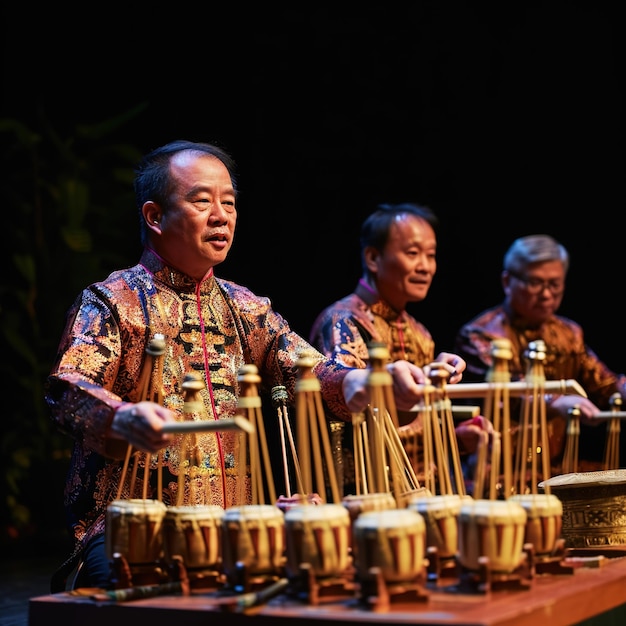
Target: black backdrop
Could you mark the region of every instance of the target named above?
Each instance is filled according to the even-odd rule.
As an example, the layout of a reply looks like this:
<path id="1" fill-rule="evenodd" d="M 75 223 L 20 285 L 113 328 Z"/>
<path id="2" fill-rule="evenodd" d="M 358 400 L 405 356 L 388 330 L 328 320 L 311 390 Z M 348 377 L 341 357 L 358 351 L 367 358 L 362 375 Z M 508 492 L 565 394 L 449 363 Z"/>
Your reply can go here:
<path id="1" fill-rule="evenodd" d="M 501 300 L 499 273 L 503 252 L 515 236 L 546 231 L 564 242 L 573 257 L 562 313 L 583 323 L 589 344 L 615 369 L 626 369 L 621 351 L 622 223 L 625 190 L 624 127 L 624 23 L 618 2 L 463 3 L 430 1 L 352 10 L 302 5 L 278 11 L 262 7 L 177 7 L 128 7 L 94 6 L 83 14 L 65 14 L 56 7 L 33 10 L 27 5 L 3 9 L 3 114 L 29 120 L 42 105 L 56 125 L 103 120 L 146 102 L 146 112 L 119 131 L 120 139 L 146 150 L 175 138 L 217 141 L 229 149 L 238 162 L 241 192 L 238 229 L 231 255 L 217 272 L 272 298 L 276 308 L 304 336 L 319 309 L 351 290 L 359 276 L 358 230 L 361 220 L 381 201 L 417 201 L 429 204 L 440 216 L 439 270 L 428 298 L 410 310 L 429 327 L 441 349 L 449 349 L 457 326 L 480 310 Z M 127 263 L 134 263 L 138 250 L 130 246 Z"/>

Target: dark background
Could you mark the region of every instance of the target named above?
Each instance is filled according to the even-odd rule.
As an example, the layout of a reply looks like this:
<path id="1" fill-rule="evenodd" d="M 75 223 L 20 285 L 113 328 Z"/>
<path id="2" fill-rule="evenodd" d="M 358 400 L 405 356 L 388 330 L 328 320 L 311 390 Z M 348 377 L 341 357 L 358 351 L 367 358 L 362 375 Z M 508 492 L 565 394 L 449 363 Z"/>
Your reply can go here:
<path id="1" fill-rule="evenodd" d="M 175 138 L 216 141 L 229 149 L 239 164 L 240 199 L 238 232 L 229 259 L 217 272 L 269 297 L 297 331 L 306 335 L 318 310 L 352 290 L 359 276 L 358 231 L 361 220 L 381 201 L 417 201 L 429 204 L 440 216 L 439 269 L 428 298 L 410 310 L 431 329 L 440 349 L 449 349 L 457 326 L 482 309 L 501 300 L 499 274 L 504 251 L 515 237 L 536 232 L 551 233 L 569 248 L 573 260 L 561 312 L 583 323 L 589 344 L 614 368 L 621 369 L 622 217 L 624 206 L 624 22 L 616 2 L 449 3 L 432 1 L 349 10 L 310 5 L 278 11 L 265 8 L 190 9 L 186 15 L 144 6 L 144 22 L 102 7 L 87 19 L 37 13 L 38 29 L 28 30 L 28 7 L 11 9 L 22 16 L 8 20 L 4 62 L 6 114 L 27 119 L 41 106 L 58 127 L 75 121 L 94 122 L 146 103 L 147 110 L 117 133 L 143 151 Z M 128 264 L 136 262 L 136 241 L 128 246 Z"/>

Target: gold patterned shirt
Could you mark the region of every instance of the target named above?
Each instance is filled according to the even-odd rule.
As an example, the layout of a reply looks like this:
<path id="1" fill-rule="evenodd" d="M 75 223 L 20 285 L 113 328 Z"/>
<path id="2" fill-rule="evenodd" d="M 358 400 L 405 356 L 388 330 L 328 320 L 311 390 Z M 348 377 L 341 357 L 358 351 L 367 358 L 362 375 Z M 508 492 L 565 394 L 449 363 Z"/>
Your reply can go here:
<path id="1" fill-rule="evenodd" d="M 350 367 L 366 368 L 369 362 L 368 347 L 369 342 L 382 342 L 388 347 L 391 361 L 402 359 L 421 367 L 434 361 L 434 340 L 426 327 L 405 311 L 398 313 L 375 292 L 366 290 L 360 282 L 353 293 L 327 307 L 318 315 L 312 327 L 309 339 L 311 343 L 327 356 Z"/>
<path id="2" fill-rule="evenodd" d="M 206 387 L 200 391 L 202 410 L 194 419 L 225 419 L 237 414 L 240 368 L 247 363 L 258 367 L 260 393 L 282 384 L 293 404 L 298 372 L 297 362 L 301 353 L 312 349 L 272 307 L 269 298 L 259 297 L 243 286 L 215 277 L 212 271 L 199 283 L 166 265 L 152 250 L 145 249 L 138 265 L 111 273 L 105 280 L 85 288 L 70 308 L 55 362 L 47 382 L 46 399 L 52 418 L 59 428 L 74 438 L 72 461 L 64 497 L 69 523 L 79 544 L 104 531 L 107 504 L 117 497 L 128 446 L 108 437 L 115 410 L 123 403 L 145 400 L 142 373 L 148 359 L 146 348 L 157 332 L 166 338 L 159 382 L 163 405 L 178 412 L 184 412 L 183 380 L 188 373 L 200 374 Z M 187 475 L 184 484 L 184 504 L 249 504 L 250 485 L 241 486 L 235 452 L 236 432 L 222 431 L 195 435 L 195 461 L 198 468 L 191 486 Z M 352 419 L 342 393 L 342 381 L 348 369 L 319 355 L 312 372 L 318 377 L 325 409 L 344 420 Z M 181 462 L 189 464 L 189 459 L 180 457 L 182 435 L 178 435 L 160 457 L 163 503 L 179 504 L 179 471 Z M 150 489 L 147 498 L 155 498 L 157 459 L 134 455 L 142 476 L 147 463 Z M 121 498 L 137 497 L 124 482 Z M 240 502 L 240 493 L 246 494 L 247 502 Z"/>

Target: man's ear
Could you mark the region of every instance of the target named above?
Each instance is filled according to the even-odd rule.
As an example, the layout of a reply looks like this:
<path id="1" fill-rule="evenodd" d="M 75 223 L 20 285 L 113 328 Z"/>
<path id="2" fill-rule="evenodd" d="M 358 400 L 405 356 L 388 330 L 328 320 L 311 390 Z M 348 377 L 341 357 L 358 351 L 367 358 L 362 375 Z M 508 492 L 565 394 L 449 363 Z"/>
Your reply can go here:
<path id="1" fill-rule="evenodd" d="M 364 249 L 363 254 L 366 266 L 371 273 L 376 274 L 378 271 L 378 262 L 380 255 L 379 251 L 375 247 L 369 246 Z"/>
<path id="2" fill-rule="evenodd" d="M 507 292 L 509 288 L 510 284 L 511 277 L 510 273 L 506 270 L 503 270 L 501 274 L 501 283 L 504 291 Z"/>
<path id="3" fill-rule="evenodd" d="M 148 201 L 143 204 L 142 210 L 142 214 L 146 223 L 149 227 L 158 226 L 160 223 L 162 215 L 162 212 L 160 208 L 154 201 Z"/>

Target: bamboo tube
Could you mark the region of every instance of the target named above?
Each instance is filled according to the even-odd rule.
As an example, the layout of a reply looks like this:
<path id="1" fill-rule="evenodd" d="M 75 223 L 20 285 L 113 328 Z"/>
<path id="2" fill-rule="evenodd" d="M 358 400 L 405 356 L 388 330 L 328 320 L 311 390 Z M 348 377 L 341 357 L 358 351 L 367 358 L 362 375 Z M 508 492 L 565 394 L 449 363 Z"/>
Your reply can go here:
<path id="1" fill-rule="evenodd" d="M 531 387 L 530 402 L 524 402 L 521 428 L 522 434 L 522 439 L 516 455 L 517 467 L 519 473 L 518 494 L 528 493 L 529 488 L 532 495 L 538 493 L 539 473 L 539 461 L 541 461 L 541 474 L 544 481 L 550 479 L 550 459 L 545 398 L 546 384 L 543 364 L 546 357 L 546 349 L 545 342 L 540 340 L 530 343 L 525 355 L 529 362 L 527 374 L 527 380 Z M 530 464 L 530 487 L 527 483 L 527 471 Z M 549 493 L 549 485 L 543 491 Z M 528 440 L 530 430 L 530 443 Z"/>
<path id="2" fill-rule="evenodd" d="M 424 478 L 425 486 L 431 493 L 436 494 L 435 473 L 436 466 L 432 424 L 433 420 L 437 418 L 436 412 L 433 419 L 433 413 L 437 408 L 438 404 L 432 403 L 431 394 L 434 388 L 430 387 L 424 387 L 429 390 L 425 392 L 424 401 L 427 407 L 428 407 L 423 416 L 423 443 L 424 465 Z"/>
<path id="3" fill-rule="evenodd" d="M 243 431 L 250 434 L 255 432 L 254 426 L 245 418 L 241 416 L 235 416 L 232 418 L 226 418 L 218 420 L 202 420 L 171 422 L 163 424 L 162 430 L 164 433 L 179 434 L 185 434 L 207 432 L 219 432 L 237 430 Z"/>
<path id="4" fill-rule="evenodd" d="M 447 386 L 447 394 L 449 398 L 485 398 L 497 388 L 507 388 L 512 397 L 527 396 L 532 389 L 532 385 L 530 381 L 513 381 L 511 382 L 502 382 L 459 383 Z M 557 393 L 571 395 L 579 395 L 582 397 L 587 397 L 586 393 L 577 381 L 570 379 L 564 379 L 560 380 L 547 380 L 544 384 L 544 392 Z M 411 408 L 412 411 L 418 411 L 424 406 L 420 403 Z M 423 385 L 424 388 L 429 385 Z"/>
<path id="5" fill-rule="evenodd" d="M 294 490 L 291 484 L 289 469 L 289 458 L 291 458 L 291 462 L 295 476 L 295 492 L 303 494 L 304 490 L 302 478 L 302 474 L 295 441 L 293 426 L 290 420 L 287 401 L 288 397 L 286 388 L 283 386 L 275 386 L 272 390 L 272 400 L 278 414 L 281 440 L 281 449 L 283 458 L 284 478 L 286 487 L 287 497 L 291 497 L 294 492 Z"/>
<path id="6" fill-rule="evenodd" d="M 261 401 L 258 391 L 258 385 L 261 381 L 257 367 L 252 364 L 247 364 L 240 369 L 238 379 L 240 386 L 240 393 L 238 403 L 238 410 L 253 424 L 253 429 L 249 437 L 250 472 L 252 489 L 252 504 L 265 504 L 266 492 L 271 504 L 277 501 L 273 474 L 261 408 Z"/>
<path id="7" fill-rule="evenodd" d="M 601 411 L 592 417 L 595 420 L 619 420 L 626 419 L 626 411 Z"/>
<path id="8" fill-rule="evenodd" d="M 393 379 L 386 366 L 390 358 L 390 353 L 385 343 L 373 342 L 368 345 L 369 358 L 372 365 L 370 374 L 368 380 L 368 384 L 370 392 L 370 402 L 371 406 L 380 408 L 384 407 L 389 414 L 396 428 L 399 428 L 399 424 L 393 391 Z"/>
<path id="9" fill-rule="evenodd" d="M 305 350 L 299 356 L 297 363 L 299 372 L 295 390 L 296 397 L 297 443 L 297 456 L 300 462 L 304 495 L 318 493 L 324 500 L 327 487 L 330 491 L 330 496 L 334 504 L 341 504 L 330 440 L 329 432 L 321 396 L 321 385 L 312 370 L 317 361 L 314 355 Z"/>
<path id="10" fill-rule="evenodd" d="M 435 362 L 424 368 L 426 373 L 435 389 L 435 395 L 439 400 L 440 412 L 434 406 L 430 416 L 430 434 L 432 438 L 439 483 L 438 493 L 445 495 L 453 494 L 466 495 L 465 486 L 460 457 L 450 403 L 447 392 L 450 387 L 447 383 L 450 375 L 444 364 Z M 452 474 L 454 478 L 454 487 L 452 481 Z"/>
<path id="11" fill-rule="evenodd" d="M 362 412 L 353 414 L 352 418 L 353 430 L 353 439 L 355 470 L 355 480 L 356 494 L 361 495 L 370 493 L 371 486 L 369 482 L 369 477 L 373 475 L 371 452 L 367 443 L 369 439 L 367 424 L 366 413 Z"/>
<path id="12" fill-rule="evenodd" d="M 404 481 L 402 487 L 404 492 L 414 491 L 420 488 L 420 484 L 410 459 L 409 458 L 397 430 L 393 424 L 391 418 L 388 413 L 386 415 L 385 434 L 387 446 L 396 464 L 401 469 L 400 476 L 404 477 Z"/>
<path id="13" fill-rule="evenodd" d="M 581 412 L 579 407 L 574 407 L 569 410 L 569 415 L 562 465 L 562 473 L 573 473 L 578 471 L 579 446 L 580 430 L 580 418 Z"/>
<path id="14" fill-rule="evenodd" d="M 390 471 L 392 477 L 397 476 L 389 466 L 384 434 L 384 417 L 388 413 L 396 430 L 399 426 L 395 403 L 392 393 L 393 378 L 386 368 L 391 356 L 385 343 L 372 342 L 368 348 L 371 371 L 368 377 L 368 386 L 370 398 L 370 409 L 366 416 L 369 439 L 373 462 L 370 480 L 374 493 L 392 492 L 389 481 Z"/>
<path id="15" fill-rule="evenodd" d="M 386 367 L 389 361 L 389 351 L 385 344 L 373 343 L 369 346 L 371 371 L 368 377 L 368 387 L 370 395 L 370 404 L 362 415 L 352 417 L 355 436 L 355 463 L 357 486 L 363 486 L 363 493 L 392 493 L 399 506 L 403 495 L 419 488 L 419 483 L 413 466 L 402 443 L 398 428 L 398 420 L 393 393 L 393 379 Z"/>
<path id="16" fill-rule="evenodd" d="M 620 419 L 616 415 L 622 405 L 622 399 L 620 394 L 616 392 L 612 395 L 611 400 L 612 410 L 613 416 L 607 425 L 607 432 L 604 456 L 603 457 L 603 470 L 618 469 L 620 462 L 620 451 L 619 447 L 621 426 Z"/>
<path id="17" fill-rule="evenodd" d="M 504 384 L 496 385 L 488 396 L 488 407 L 485 416 L 492 421 L 494 431 L 500 435 L 499 446 L 492 445 L 491 452 L 491 472 L 489 478 L 489 499 L 497 499 L 497 485 L 499 477 L 499 469 L 501 464 L 503 471 L 503 486 L 505 498 L 512 494 L 512 465 L 513 457 L 511 437 L 510 402 L 510 394 L 508 384 L 510 380 L 509 362 L 512 358 L 512 350 L 510 341 L 506 339 L 492 341 L 493 366 L 488 375 L 488 382 Z M 484 474 L 484 469 L 477 466 L 477 470 Z"/>
<path id="18" fill-rule="evenodd" d="M 195 431 L 184 433 L 181 441 L 179 454 L 180 462 L 178 481 L 177 506 L 183 505 L 185 498 L 185 464 L 187 467 L 187 475 L 189 479 L 189 503 L 194 505 L 196 500 L 195 483 L 194 479 L 197 474 L 198 456 Z M 205 388 L 205 383 L 197 372 L 190 372 L 185 377 L 182 384 L 183 394 L 183 422 L 193 423 L 197 421 L 193 416 L 200 416 L 200 422 L 209 422 L 205 415 L 204 404 L 200 395 L 201 390 Z"/>
<path id="19" fill-rule="evenodd" d="M 146 346 L 146 357 L 143 364 L 138 383 L 139 399 L 153 401 L 163 405 L 162 371 L 162 358 L 166 348 L 164 334 L 156 333 Z M 117 494 L 117 499 L 121 498 L 122 490 L 128 470 L 132 453 L 132 445 L 128 444 Z M 144 470 L 143 499 L 147 498 L 147 489 L 149 473 L 149 455 L 144 454 Z M 134 487 L 137 473 L 138 459 L 139 452 L 136 452 L 134 461 L 129 489 L 129 497 L 133 497 Z M 159 463 L 159 470 L 158 499 L 162 500 L 161 466 Z M 160 452 L 159 462 L 162 458 Z"/>

